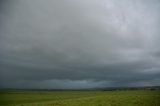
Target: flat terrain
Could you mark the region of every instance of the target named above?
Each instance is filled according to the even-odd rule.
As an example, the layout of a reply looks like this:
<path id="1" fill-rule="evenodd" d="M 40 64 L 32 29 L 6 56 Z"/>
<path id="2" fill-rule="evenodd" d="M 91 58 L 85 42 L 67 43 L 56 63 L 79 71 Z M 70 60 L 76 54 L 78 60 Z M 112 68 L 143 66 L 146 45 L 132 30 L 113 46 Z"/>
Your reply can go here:
<path id="1" fill-rule="evenodd" d="M 139 90 L 133 91 L 29 91 L 17 90 L 13 91 L 9 90 L 11 91 L 0 91 L 0 106 L 160 106 L 160 91 Z"/>

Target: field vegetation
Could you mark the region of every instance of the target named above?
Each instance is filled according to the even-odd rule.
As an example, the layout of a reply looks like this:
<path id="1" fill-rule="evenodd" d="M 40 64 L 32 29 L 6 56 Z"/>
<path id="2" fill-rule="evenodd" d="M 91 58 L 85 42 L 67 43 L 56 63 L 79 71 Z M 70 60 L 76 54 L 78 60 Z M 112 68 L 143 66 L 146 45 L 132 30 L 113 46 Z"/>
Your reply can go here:
<path id="1" fill-rule="evenodd" d="M 15 90 L 4 90 L 0 92 L 0 106 L 160 106 L 160 94 L 159 90 L 152 91 L 148 90 L 144 90 L 122 91 L 33 91 Z"/>

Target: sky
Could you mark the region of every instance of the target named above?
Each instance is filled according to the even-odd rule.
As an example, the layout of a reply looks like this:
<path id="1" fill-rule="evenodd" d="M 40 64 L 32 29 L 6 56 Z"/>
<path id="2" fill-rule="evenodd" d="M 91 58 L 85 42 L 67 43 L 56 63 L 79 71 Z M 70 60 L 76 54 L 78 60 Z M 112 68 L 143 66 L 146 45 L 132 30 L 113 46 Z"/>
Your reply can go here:
<path id="1" fill-rule="evenodd" d="M 76 89 L 93 88 L 116 87 L 156 86 L 160 86 L 160 12 L 159 14 L 160 6 L 160 0 L 1 0 L 0 3 L 0 88 L 25 88 L 48 89 Z"/>

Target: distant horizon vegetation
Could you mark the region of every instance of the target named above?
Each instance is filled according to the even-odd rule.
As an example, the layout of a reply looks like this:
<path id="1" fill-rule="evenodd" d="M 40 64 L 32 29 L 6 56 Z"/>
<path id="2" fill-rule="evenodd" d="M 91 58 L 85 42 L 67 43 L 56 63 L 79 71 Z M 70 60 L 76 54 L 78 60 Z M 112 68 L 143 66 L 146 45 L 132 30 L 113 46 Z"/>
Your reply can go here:
<path id="1" fill-rule="evenodd" d="M 30 90 L 33 91 L 31 90 L 36 91 L 77 91 L 82 90 L 83 91 L 88 90 L 86 91 L 91 90 L 91 91 L 94 90 L 107 91 L 122 90 L 160 90 L 160 86 L 140 86 L 136 87 L 134 86 L 130 87 L 124 86 L 120 86 L 122 87 L 101 87 L 97 88 L 99 87 L 95 88 L 81 88 L 77 89 L 73 88 L 61 88 L 57 89 L 53 88 L 47 88 L 49 89 L 45 88 L 0 88 L 0 90 Z"/>

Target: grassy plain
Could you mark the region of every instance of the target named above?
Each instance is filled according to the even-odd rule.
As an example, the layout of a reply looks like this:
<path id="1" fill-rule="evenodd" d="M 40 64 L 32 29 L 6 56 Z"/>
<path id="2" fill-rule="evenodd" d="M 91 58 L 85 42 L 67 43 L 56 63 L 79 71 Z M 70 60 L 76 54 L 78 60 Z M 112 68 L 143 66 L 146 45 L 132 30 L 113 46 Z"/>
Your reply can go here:
<path id="1" fill-rule="evenodd" d="M 8 91 L 0 91 L 0 106 L 160 106 L 160 91 L 139 90 L 131 91 L 27 91 L 19 90 L 11 91 L 6 90 Z"/>

